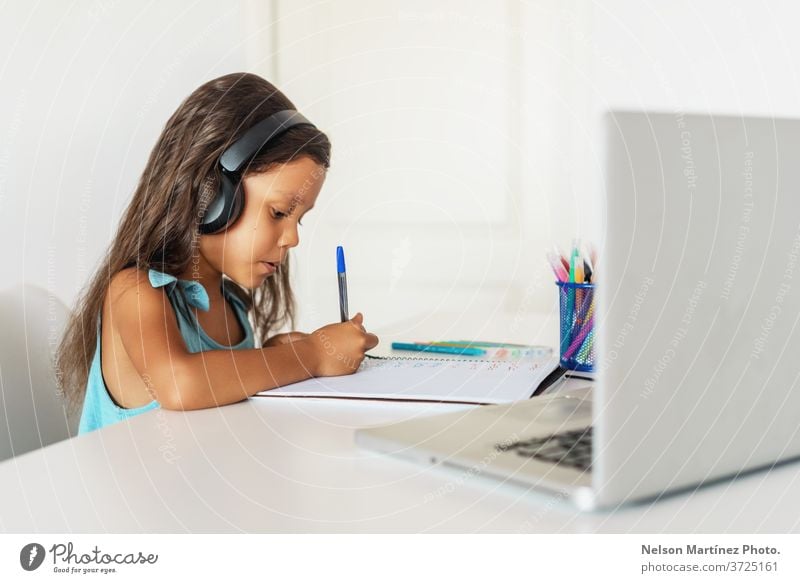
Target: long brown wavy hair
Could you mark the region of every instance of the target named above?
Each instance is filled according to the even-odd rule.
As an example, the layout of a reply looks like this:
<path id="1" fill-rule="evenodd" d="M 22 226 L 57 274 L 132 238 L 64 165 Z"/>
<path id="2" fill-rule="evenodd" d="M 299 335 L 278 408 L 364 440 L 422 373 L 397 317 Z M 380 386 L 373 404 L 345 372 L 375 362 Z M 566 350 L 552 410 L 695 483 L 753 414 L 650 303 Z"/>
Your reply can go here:
<path id="1" fill-rule="evenodd" d="M 96 273 L 81 293 L 56 354 L 56 368 L 59 384 L 74 412 L 80 408 L 84 398 L 89 369 L 97 341 L 97 323 L 112 276 L 131 266 L 145 271 L 151 268 L 176 276 L 185 272 L 198 249 L 200 209 L 208 208 L 219 182 L 218 159 L 224 150 L 256 123 L 277 111 L 296 108 L 276 87 L 259 76 L 247 73 L 233 73 L 207 82 L 194 91 L 178 108 L 167 122 L 150 155 L 132 198 L 121 220 L 116 234 Z M 247 303 L 249 316 L 259 345 L 267 338 L 270 330 L 294 322 L 295 310 L 287 260 L 277 274 L 252 292 L 226 279 L 226 284 Z M 278 165 L 307 156 L 326 170 L 330 163 L 330 143 L 325 134 L 310 125 L 292 127 L 274 140 L 251 161 L 244 175 L 265 172 Z"/>

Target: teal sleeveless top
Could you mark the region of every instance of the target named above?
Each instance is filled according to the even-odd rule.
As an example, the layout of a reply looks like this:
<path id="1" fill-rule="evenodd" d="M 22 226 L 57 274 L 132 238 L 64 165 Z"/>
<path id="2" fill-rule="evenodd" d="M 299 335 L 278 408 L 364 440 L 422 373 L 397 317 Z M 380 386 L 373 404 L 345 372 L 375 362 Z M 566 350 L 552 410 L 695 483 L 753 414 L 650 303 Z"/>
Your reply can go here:
<path id="1" fill-rule="evenodd" d="M 247 307 L 243 300 L 223 283 L 222 291 L 224 296 L 231 305 L 242 328 L 245 332 L 245 338 L 239 343 L 233 346 L 224 346 L 209 337 L 201 327 L 191 308 L 208 311 L 210 307 L 209 297 L 204 287 L 197 281 L 180 280 L 173 276 L 151 269 L 148 273 L 150 283 L 155 288 L 164 287 L 171 305 L 175 312 L 180 331 L 187 348 L 190 353 L 219 349 L 247 349 L 254 348 L 254 338 L 252 329 L 247 316 Z M 83 434 L 132 417 L 159 407 L 159 403 L 154 400 L 141 407 L 130 409 L 119 407 L 112 399 L 103 379 L 101 364 L 101 319 L 99 315 L 96 349 L 89 372 L 85 397 L 79 427 L 79 434 Z"/>

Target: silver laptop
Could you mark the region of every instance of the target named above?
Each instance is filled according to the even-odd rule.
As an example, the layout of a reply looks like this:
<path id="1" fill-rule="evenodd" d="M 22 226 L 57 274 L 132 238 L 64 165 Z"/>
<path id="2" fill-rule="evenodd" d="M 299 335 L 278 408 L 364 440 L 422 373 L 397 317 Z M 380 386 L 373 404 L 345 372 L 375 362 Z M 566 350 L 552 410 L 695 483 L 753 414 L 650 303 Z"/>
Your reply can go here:
<path id="1" fill-rule="evenodd" d="M 597 325 L 598 374 L 592 390 L 434 416 L 356 432 L 359 445 L 426 463 L 441 463 L 556 492 L 585 509 L 609 507 L 703 484 L 800 456 L 800 184 L 800 120 L 637 112 L 611 112 L 605 116 L 605 239 L 598 262 Z"/>

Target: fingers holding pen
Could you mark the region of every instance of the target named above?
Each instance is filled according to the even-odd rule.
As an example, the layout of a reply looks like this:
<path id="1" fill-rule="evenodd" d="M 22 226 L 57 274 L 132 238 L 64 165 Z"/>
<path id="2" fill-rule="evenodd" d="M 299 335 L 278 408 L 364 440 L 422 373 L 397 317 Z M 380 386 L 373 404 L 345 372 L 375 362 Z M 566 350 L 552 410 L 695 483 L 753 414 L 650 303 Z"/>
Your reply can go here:
<path id="1" fill-rule="evenodd" d="M 314 376 L 333 376 L 355 372 L 365 357 L 365 352 L 377 345 L 379 341 L 376 335 L 367 332 L 363 326 L 363 315 L 359 313 L 351 319 L 345 322 L 327 325 L 315 331 L 309 338 L 313 346 L 319 366 Z"/>
<path id="2" fill-rule="evenodd" d="M 376 335 L 368 332 L 363 324 L 363 314 L 359 312 L 349 321 L 360 330 L 364 338 L 364 351 L 369 350 L 378 345 L 379 339 Z"/>
<path id="3" fill-rule="evenodd" d="M 376 334 L 369 333 L 365 334 L 366 339 L 365 350 L 370 350 L 376 347 L 379 343 L 379 339 Z"/>

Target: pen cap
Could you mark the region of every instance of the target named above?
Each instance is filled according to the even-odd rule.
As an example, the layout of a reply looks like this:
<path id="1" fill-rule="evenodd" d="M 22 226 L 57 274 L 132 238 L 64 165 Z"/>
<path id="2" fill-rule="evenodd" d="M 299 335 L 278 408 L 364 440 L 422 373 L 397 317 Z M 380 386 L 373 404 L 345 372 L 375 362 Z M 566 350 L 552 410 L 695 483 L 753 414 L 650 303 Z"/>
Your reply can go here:
<path id="1" fill-rule="evenodd" d="M 345 261 L 343 247 L 341 246 L 337 246 L 337 273 L 345 273 L 346 269 L 345 268 Z"/>

